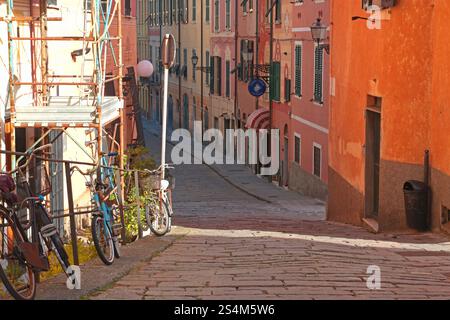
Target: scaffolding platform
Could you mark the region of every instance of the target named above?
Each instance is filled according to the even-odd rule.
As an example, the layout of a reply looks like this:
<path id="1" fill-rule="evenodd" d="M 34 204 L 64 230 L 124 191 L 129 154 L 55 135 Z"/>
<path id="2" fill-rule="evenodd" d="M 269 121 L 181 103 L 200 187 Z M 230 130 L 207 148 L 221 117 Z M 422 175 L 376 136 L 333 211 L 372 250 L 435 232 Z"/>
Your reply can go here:
<path id="1" fill-rule="evenodd" d="M 84 98 L 81 99 L 77 96 L 68 96 L 64 97 L 59 96 L 50 98 L 47 106 L 24 105 L 16 104 L 15 108 L 14 127 L 89 127 L 94 125 L 98 125 L 97 107 L 95 105 L 92 97 L 88 99 Z M 123 108 L 123 101 L 116 97 L 104 97 L 103 102 L 100 107 L 102 116 L 100 117 L 102 126 L 105 126 L 120 117 L 120 109 Z M 10 113 L 8 109 L 6 118 L 10 118 Z"/>

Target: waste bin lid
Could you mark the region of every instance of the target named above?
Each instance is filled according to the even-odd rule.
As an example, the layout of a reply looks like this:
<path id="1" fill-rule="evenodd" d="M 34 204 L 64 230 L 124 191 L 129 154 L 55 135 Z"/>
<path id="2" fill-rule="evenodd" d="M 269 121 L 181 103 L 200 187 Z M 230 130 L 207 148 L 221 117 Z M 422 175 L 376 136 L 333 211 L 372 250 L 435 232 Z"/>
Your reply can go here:
<path id="1" fill-rule="evenodd" d="M 405 183 L 403 189 L 406 191 L 420 191 L 427 190 L 427 186 L 424 182 L 415 180 L 410 180 L 406 182 Z"/>

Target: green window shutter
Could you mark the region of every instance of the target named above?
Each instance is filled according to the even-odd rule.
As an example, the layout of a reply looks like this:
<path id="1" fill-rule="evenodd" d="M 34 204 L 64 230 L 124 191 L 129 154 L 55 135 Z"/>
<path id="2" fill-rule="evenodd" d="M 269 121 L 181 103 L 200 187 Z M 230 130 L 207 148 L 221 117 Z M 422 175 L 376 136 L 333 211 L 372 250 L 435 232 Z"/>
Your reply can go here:
<path id="1" fill-rule="evenodd" d="M 270 79 L 270 94 L 272 99 L 276 101 L 280 101 L 280 71 L 281 67 L 280 62 L 272 62 L 271 68 Z"/>
<path id="2" fill-rule="evenodd" d="M 299 45 L 295 47 L 295 94 L 300 97 L 302 96 L 302 46 Z"/>
<path id="3" fill-rule="evenodd" d="M 291 98 L 290 100 L 291 94 L 291 80 L 286 78 L 285 79 L 285 100 L 286 102 L 290 102 Z"/>
<path id="4" fill-rule="evenodd" d="M 314 91 L 314 101 L 321 103 L 323 102 L 323 49 L 316 46 L 315 51 L 315 70 Z"/>
<path id="5" fill-rule="evenodd" d="M 230 61 L 226 61 L 226 93 L 226 97 L 230 97 Z"/>
<path id="6" fill-rule="evenodd" d="M 212 55 L 210 58 L 210 94 L 214 94 L 214 73 L 215 71 L 214 58 Z"/>
<path id="7" fill-rule="evenodd" d="M 217 57 L 217 95 L 221 96 L 222 94 L 222 70 L 221 57 Z"/>

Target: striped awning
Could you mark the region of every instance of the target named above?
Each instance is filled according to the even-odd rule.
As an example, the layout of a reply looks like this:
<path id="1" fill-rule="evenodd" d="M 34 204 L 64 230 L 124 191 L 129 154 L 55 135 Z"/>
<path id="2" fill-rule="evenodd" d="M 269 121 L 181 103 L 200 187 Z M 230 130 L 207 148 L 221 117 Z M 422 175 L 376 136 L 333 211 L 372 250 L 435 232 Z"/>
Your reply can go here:
<path id="1" fill-rule="evenodd" d="M 268 109 L 266 108 L 262 108 L 255 110 L 248 118 L 246 124 L 246 128 L 249 129 L 251 128 L 256 129 L 268 129 L 270 125 L 270 113 Z"/>

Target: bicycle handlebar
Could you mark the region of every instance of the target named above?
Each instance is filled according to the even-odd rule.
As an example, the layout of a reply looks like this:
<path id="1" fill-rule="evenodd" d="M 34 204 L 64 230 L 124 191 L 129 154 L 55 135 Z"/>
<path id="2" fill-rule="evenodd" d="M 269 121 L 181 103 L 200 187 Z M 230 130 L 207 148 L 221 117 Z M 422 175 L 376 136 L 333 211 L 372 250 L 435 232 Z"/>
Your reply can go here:
<path id="1" fill-rule="evenodd" d="M 22 165 L 18 166 L 17 168 L 13 170 L 8 172 L 9 175 L 11 175 L 19 171 L 20 171 L 28 166 L 33 158 L 35 157 L 37 152 L 47 149 L 51 149 L 52 148 L 52 144 L 47 144 L 40 147 L 34 149 L 33 151 L 25 153 L 23 156 L 29 159 Z"/>
<path id="2" fill-rule="evenodd" d="M 160 166 L 155 170 L 144 169 L 146 170 L 143 170 L 152 174 L 160 173 L 162 170 L 163 165 L 162 167 L 162 165 Z M 169 164 L 165 164 L 164 167 L 164 169 L 175 169 L 175 167 L 174 167 Z"/>

